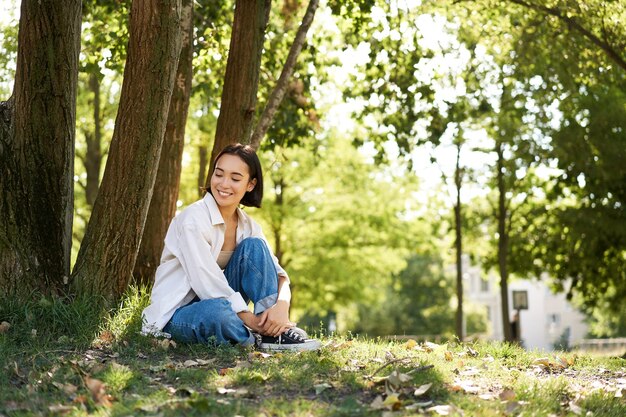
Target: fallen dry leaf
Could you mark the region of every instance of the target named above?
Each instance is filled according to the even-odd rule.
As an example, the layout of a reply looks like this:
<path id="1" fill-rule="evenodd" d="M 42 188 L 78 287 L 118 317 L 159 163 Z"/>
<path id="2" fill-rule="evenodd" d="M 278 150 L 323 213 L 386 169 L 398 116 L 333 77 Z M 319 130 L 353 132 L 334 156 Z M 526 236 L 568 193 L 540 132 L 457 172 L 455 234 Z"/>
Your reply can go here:
<path id="1" fill-rule="evenodd" d="M 550 367 L 551 363 L 549 358 L 544 357 L 542 358 L 538 358 L 533 361 L 533 364 L 538 365 L 544 366 L 546 367 Z"/>
<path id="2" fill-rule="evenodd" d="M 58 382 L 55 381 L 51 383 L 60 390 L 64 392 L 69 395 L 75 394 L 78 388 L 74 385 L 69 383 L 65 384 Z"/>
<path id="3" fill-rule="evenodd" d="M 449 405 L 437 405 L 439 406 L 434 406 L 427 409 L 425 410 L 428 412 L 435 413 L 439 415 L 447 416 L 451 414 L 453 410 L 453 408 Z"/>
<path id="4" fill-rule="evenodd" d="M 75 409 L 74 408 L 73 406 L 62 405 L 60 404 L 56 404 L 54 405 L 50 405 L 48 408 L 50 412 L 55 413 L 67 413 Z"/>
<path id="5" fill-rule="evenodd" d="M 448 351 L 445 351 L 444 353 L 444 357 L 446 361 L 451 361 L 453 360 L 453 356 L 452 352 Z"/>
<path id="6" fill-rule="evenodd" d="M 520 406 L 521 405 L 520 402 L 516 401 L 508 401 L 506 405 L 506 410 L 507 414 L 511 414 L 515 412 Z"/>
<path id="7" fill-rule="evenodd" d="M 382 395 L 381 397 L 379 394 L 370 405 L 371 408 L 378 410 L 384 408 Z"/>
<path id="8" fill-rule="evenodd" d="M 3 321 L 4 322 L 0 323 L 0 334 L 3 333 L 7 333 L 11 326 L 9 322 Z"/>
<path id="9" fill-rule="evenodd" d="M 197 361 L 193 360 L 186 360 L 183 364 L 183 366 L 187 368 L 197 366 L 200 364 Z"/>
<path id="10" fill-rule="evenodd" d="M 272 356 L 271 354 L 259 351 L 253 351 L 248 355 L 248 359 L 250 360 L 259 359 L 264 359 L 268 358 Z"/>
<path id="11" fill-rule="evenodd" d="M 417 346 L 417 342 L 415 340 L 411 339 L 409 339 L 403 346 L 407 349 L 412 349 L 416 347 Z"/>
<path id="12" fill-rule="evenodd" d="M 178 347 L 177 346 L 176 342 L 170 339 L 162 339 L 157 342 L 159 347 L 162 349 L 167 350 L 171 347 L 174 348 Z"/>
<path id="13" fill-rule="evenodd" d="M 220 376 L 224 376 L 231 372 L 233 368 L 220 368 L 218 372 L 218 373 Z"/>
<path id="14" fill-rule="evenodd" d="M 314 387 L 316 395 L 318 395 L 322 393 L 324 391 L 333 387 L 331 384 L 327 383 L 322 383 L 318 384 L 315 384 Z"/>
<path id="15" fill-rule="evenodd" d="M 238 390 L 234 389 L 232 389 L 223 387 L 219 387 L 217 390 L 218 393 L 223 395 L 224 394 L 234 393 Z"/>
<path id="16" fill-rule="evenodd" d="M 343 349 L 351 346 L 352 345 L 352 341 L 343 341 L 345 342 L 336 343 L 331 345 L 330 347 L 334 349 Z"/>
<path id="17" fill-rule="evenodd" d="M 468 346 L 467 348 L 467 352 L 470 356 L 475 357 L 477 357 L 479 355 L 478 351 L 474 350 L 473 348 Z"/>
<path id="18" fill-rule="evenodd" d="M 111 400 L 113 399 L 110 395 L 106 394 L 106 385 L 100 380 L 86 376 L 84 380 L 86 386 L 92 395 L 93 400 L 97 405 L 110 406 L 112 405 Z"/>
<path id="19" fill-rule="evenodd" d="M 572 401 L 570 401 L 568 405 L 569 405 L 569 407 L 570 411 L 577 415 L 582 415 L 583 413 L 583 409 Z"/>
<path id="20" fill-rule="evenodd" d="M 105 343 L 111 343 L 115 340 L 115 336 L 114 335 L 111 331 L 107 330 L 104 330 L 100 335 L 99 340 Z"/>
<path id="21" fill-rule="evenodd" d="M 455 379 L 455 383 L 450 387 L 454 391 L 461 391 L 461 390 L 467 393 L 474 394 L 476 394 L 480 392 L 480 387 L 475 385 L 473 381 L 471 381 Z"/>
<path id="22" fill-rule="evenodd" d="M 387 397 L 383 402 L 383 406 L 391 410 L 398 410 L 402 407 L 402 403 L 400 399 L 398 394 L 391 394 L 387 396 Z"/>
<path id="23" fill-rule="evenodd" d="M 440 345 L 431 342 L 425 341 L 422 346 L 426 352 L 430 352 L 440 347 Z"/>
<path id="24" fill-rule="evenodd" d="M 432 384 L 433 383 L 429 383 L 427 384 L 421 385 L 421 386 L 417 388 L 414 392 L 414 396 L 420 396 L 424 394 L 431 388 Z"/>
<path id="25" fill-rule="evenodd" d="M 516 396 L 515 392 L 511 389 L 504 389 L 499 395 L 500 400 L 505 401 L 510 401 L 514 400 Z"/>
<path id="26" fill-rule="evenodd" d="M 395 387 L 400 387 L 407 383 L 407 382 L 411 381 L 411 377 L 408 375 L 400 372 L 396 370 L 394 370 L 387 378 L 387 382 L 390 384 Z"/>

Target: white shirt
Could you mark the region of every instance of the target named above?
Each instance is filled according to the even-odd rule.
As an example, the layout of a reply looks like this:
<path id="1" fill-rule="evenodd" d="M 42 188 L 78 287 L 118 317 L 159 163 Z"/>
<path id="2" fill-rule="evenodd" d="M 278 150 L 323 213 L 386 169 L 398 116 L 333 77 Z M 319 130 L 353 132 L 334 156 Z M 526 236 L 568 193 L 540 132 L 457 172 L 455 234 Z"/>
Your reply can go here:
<path id="1" fill-rule="evenodd" d="M 230 301 L 233 311 L 237 313 L 249 309 L 240 292 L 235 292 L 229 285 L 223 272 L 216 262 L 224 242 L 225 224 L 216 202 L 211 194 L 207 193 L 204 198 L 190 205 L 172 220 L 165 238 L 165 245 L 159 266 L 156 271 L 155 281 L 151 296 L 151 303 L 143 312 L 143 333 L 159 333 L 171 318 L 176 309 L 191 302 L 196 296 L 200 299 L 226 298 Z M 236 236 L 236 244 L 249 237 L 259 237 L 267 243 L 260 226 L 238 207 L 238 224 Z M 287 274 L 279 264 L 277 258 L 272 254 L 277 273 L 288 278 Z"/>

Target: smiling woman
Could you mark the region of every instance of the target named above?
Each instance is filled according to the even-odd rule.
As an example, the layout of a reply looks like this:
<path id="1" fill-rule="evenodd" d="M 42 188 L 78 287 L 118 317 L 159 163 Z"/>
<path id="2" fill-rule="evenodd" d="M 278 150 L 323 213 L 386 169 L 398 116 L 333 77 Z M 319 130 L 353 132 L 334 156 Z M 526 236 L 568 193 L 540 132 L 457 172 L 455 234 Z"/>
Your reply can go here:
<path id="1" fill-rule="evenodd" d="M 227 146 L 217 156 L 210 184 L 203 199 L 191 205 L 174 218 L 167 232 L 164 249 L 151 296 L 151 303 L 143 313 L 144 333 L 169 337 L 188 343 L 229 343 L 275 350 L 310 350 L 319 348 L 319 341 L 310 339 L 289 320 L 290 292 L 288 276 L 272 253 L 259 225 L 238 206 L 260 207 L 263 195 L 262 167 L 252 147 L 236 144 Z M 248 310 L 249 301 L 254 302 L 254 313 Z"/>

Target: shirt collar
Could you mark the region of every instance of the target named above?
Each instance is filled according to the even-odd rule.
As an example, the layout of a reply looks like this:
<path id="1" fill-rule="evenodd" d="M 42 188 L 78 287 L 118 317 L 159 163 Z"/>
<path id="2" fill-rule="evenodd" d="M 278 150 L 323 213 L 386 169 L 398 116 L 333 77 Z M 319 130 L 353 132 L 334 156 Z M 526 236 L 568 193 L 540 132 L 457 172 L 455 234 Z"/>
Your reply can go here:
<path id="1" fill-rule="evenodd" d="M 211 193 L 207 192 L 203 198 L 203 200 L 209 211 L 211 222 L 213 226 L 225 223 L 218 206 L 214 198 Z M 246 214 L 242 209 L 238 207 L 237 210 L 238 218 L 238 222 L 246 224 L 248 220 Z"/>
<path id="2" fill-rule="evenodd" d="M 220 211 L 214 198 L 211 193 L 207 192 L 204 197 L 203 200 L 209 211 L 211 222 L 213 226 L 225 223 Z"/>

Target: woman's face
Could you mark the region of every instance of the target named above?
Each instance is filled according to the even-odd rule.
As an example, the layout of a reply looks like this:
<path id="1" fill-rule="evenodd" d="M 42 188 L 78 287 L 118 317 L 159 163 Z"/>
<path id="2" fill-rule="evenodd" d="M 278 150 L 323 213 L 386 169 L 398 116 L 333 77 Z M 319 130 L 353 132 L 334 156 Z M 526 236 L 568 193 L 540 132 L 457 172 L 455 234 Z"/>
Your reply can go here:
<path id="1" fill-rule="evenodd" d="M 213 196 L 220 207 L 234 207 L 238 206 L 245 193 L 251 191 L 256 184 L 256 179 L 250 180 L 249 166 L 238 156 L 229 154 L 224 154 L 217 161 L 211 180 L 210 188 Z"/>

